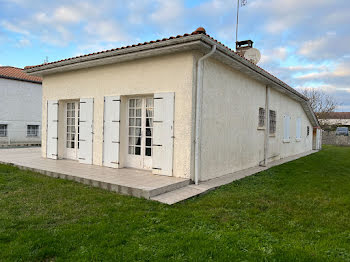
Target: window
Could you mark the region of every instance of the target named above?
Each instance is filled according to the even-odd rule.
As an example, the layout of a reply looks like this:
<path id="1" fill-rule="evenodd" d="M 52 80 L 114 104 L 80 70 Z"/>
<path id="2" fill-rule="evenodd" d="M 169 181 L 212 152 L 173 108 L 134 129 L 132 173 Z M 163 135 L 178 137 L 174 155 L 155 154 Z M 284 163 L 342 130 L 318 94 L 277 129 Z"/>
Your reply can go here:
<path id="1" fill-rule="evenodd" d="M 276 132 L 276 111 L 272 110 L 270 110 L 269 113 L 269 133 L 271 134 L 275 134 Z"/>
<path id="2" fill-rule="evenodd" d="M 263 108 L 259 108 L 259 116 L 258 123 L 258 127 L 264 127 L 265 125 L 265 109 Z"/>
<path id="3" fill-rule="evenodd" d="M 283 127 L 284 129 L 283 142 L 289 142 L 290 140 L 290 118 L 291 120 L 290 116 L 286 115 L 283 117 L 284 123 Z"/>
<path id="4" fill-rule="evenodd" d="M 5 124 L 0 124 L 0 137 L 7 137 L 7 125 Z"/>
<path id="5" fill-rule="evenodd" d="M 308 125 L 307 127 L 307 136 L 309 136 L 310 131 L 310 127 Z"/>
<path id="6" fill-rule="evenodd" d="M 301 119 L 299 116 L 296 121 L 296 140 L 299 141 L 301 140 Z"/>
<path id="7" fill-rule="evenodd" d="M 27 136 L 30 137 L 37 137 L 39 134 L 39 125 L 27 125 Z"/>

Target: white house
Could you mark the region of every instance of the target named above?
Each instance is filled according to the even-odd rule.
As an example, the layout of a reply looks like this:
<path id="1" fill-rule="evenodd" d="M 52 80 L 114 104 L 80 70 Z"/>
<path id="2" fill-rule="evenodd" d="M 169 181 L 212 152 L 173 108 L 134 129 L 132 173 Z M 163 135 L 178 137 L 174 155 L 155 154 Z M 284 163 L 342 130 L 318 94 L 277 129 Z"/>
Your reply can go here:
<path id="1" fill-rule="evenodd" d="M 101 165 L 113 168 L 132 168 L 152 170 L 153 174 L 189 178 L 197 182 L 206 180 L 251 167 L 312 150 L 314 130 L 318 128 L 319 124 L 306 98 L 288 85 L 239 55 L 208 35 L 203 28 L 199 28 L 193 33 L 105 51 L 31 67 L 26 70 L 29 74 L 43 77 L 43 122 L 42 157 L 56 159 L 72 159 L 87 164 Z"/>
<path id="2" fill-rule="evenodd" d="M 7 66 L 2 66 L 0 69 L 0 144 L 41 144 L 41 112 L 42 106 L 41 102 L 42 94 L 41 77 L 31 76 L 25 73 L 23 69 Z"/>

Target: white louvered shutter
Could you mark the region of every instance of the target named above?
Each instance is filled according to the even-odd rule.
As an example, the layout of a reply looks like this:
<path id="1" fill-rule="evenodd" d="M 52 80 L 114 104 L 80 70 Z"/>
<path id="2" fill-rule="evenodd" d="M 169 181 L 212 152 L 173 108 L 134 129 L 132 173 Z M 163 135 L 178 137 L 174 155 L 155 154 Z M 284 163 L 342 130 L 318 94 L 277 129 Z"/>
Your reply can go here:
<path id="1" fill-rule="evenodd" d="M 103 134 L 104 138 L 103 149 L 103 165 L 108 167 L 117 168 L 119 167 L 119 157 L 120 139 L 119 141 L 120 135 L 120 96 L 106 96 L 104 103 L 104 125 Z"/>
<path id="2" fill-rule="evenodd" d="M 301 139 L 301 118 L 299 117 L 297 118 L 296 127 L 296 139 Z"/>
<path id="3" fill-rule="evenodd" d="M 47 143 L 46 152 L 47 158 L 56 159 L 58 158 L 58 100 L 48 100 L 47 103 Z"/>
<path id="4" fill-rule="evenodd" d="M 283 139 L 285 140 L 289 140 L 290 138 L 290 134 L 289 136 L 290 132 L 289 130 L 290 128 L 290 117 L 287 115 L 285 115 L 284 118 L 284 134 Z"/>
<path id="5" fill-rule="evenodd" d="M 81 98 L 80 101 L 80 105 L 79 128 L 79 141 L 78 158 L 80 163 L 91 164 L 93 163 L 93 118 L 94 102 L 93 98 Z"/>
<path id="6" fill-rule="evenodd" d="M 173 151 L 174 129 L 174 100 L 175 98 L 174 93 L 158 93 L 154 95 L 154 114 L 153 141 L 153 149 L 152 166 L 153 174 L 157 174 L 169 176 L 173 176 Z"/>

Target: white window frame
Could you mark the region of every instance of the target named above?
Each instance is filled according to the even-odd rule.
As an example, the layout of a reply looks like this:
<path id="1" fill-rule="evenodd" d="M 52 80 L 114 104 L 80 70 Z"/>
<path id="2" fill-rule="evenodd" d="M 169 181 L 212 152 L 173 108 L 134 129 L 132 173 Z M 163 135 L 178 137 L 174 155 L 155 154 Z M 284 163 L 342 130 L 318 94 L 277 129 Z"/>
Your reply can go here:
<path id="1" fill-rule="evenodd" d="M 297 117 L 296 122 L 296 141 L 299 142 L 301 141 L 301 130 L 302 130 L 301 126 L 302 124 L 301 117 Z"/>
<path id="2" fill-rule="evenodd" d="M 283 118 L 283 142 L 285 143 L 289 143 L 290 141 L 290 123 L 291 117 L 288 115 L 284 115 Z"/>
<path id="3" fill-rule="evenodd" d="M 37 137 L 39 136 L 39 132 L 40 128 L 39 125 L 27 125 L 27 137 Z M 37 128 L 32 128 L 35 127 Z"/>
<path id="4" fill-rule="evenodd" d="M 0 124 L 0 137 L 7 137 L 8 135 L 8 125 L 6 124 Z"/>

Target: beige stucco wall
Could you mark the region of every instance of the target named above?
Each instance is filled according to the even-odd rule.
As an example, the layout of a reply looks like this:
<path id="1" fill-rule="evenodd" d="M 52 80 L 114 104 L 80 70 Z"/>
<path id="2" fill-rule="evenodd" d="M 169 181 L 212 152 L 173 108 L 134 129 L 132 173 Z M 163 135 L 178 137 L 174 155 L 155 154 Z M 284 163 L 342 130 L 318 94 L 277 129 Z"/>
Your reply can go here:
<path id="1" fill-rule="evenodd" d="M 103 118 L 104 96 L 111 95 L 122 95 L 120 96 L 152 94 L 162 92 L 175 92 L 174 154 L 173 173 L 175 177 L 190 177 L 191 163 L 191 140 L 192 130 L 191 126 L 192 120 L 193 73 L 194 59 L 192 53 L 181 53 L 171 55 L 154 57 L 116 64 L 102 66 L 55 74 L 44 76 L 43 85 L 43 127 L 46 127 L 47 111 L 47 100 L 60 100 L 86 98 L 94 98 L 94 127 L 93 150 L 93 164 L 102 166 L 103 132 Z M 46 157 L 46 128 L 43 128 L 42 139 L 42 156 Z M 59 153 L 62 152 L 62 144 L 59 149 Z M 60 114 L 63 114 L 63 110 L 60 110 Z M 122 107 L 122 114 L 124 110 Z"/>
<path id="2" fill-rule="evenodd" d="M 265 107 L 265 85 L 256 81 L 237 71 L 217 61 L 210 59 L 204 62 L 202 129 L 201 175 L 200 180 L 206 180 L 240 170 L 258 165 L 264 158 L 264 130 L 258 130 L 258 113 L 259 107 Z M 269 157 L 274 156 L 270 161 L 307 151 L 312 149 L 312 127 L 300 104 L 287 96 L 271 89 L 270 94 L 270 109 L 277 111 L 277 129 L 275 137 L 270 137 Z M 283 143 L 283 116 L 286 112 L 292 117 L 290 127 L 291 143 Z M 299 115 L 302 119 L 302 139 L 299 143 L 295 141 L 296 127 L 296 119 Z M 306 125 L 310 125 L 310 135 L 306 138 Z"/>

